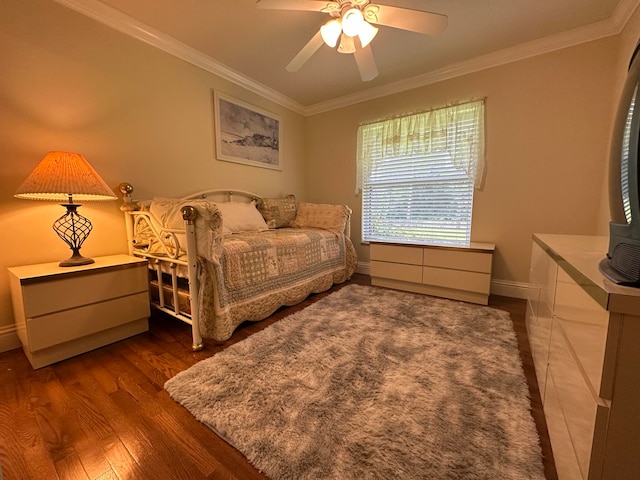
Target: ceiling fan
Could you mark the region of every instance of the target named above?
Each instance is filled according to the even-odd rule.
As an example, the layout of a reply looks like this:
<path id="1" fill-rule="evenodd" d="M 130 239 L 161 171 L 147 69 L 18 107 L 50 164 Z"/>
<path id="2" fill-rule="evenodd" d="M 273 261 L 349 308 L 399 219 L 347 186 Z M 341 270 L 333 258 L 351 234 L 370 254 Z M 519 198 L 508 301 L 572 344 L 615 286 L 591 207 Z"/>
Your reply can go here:
<path id="1" fill-rule="evenodd" d="M 324 43 L 333 48 L 338 45 L 337 52 L 354 54 L 357 66 L 363 81 L 369 81 L 377 77 L 378 71 L 370 45 L 379 30 L 374 25 L 382 25 L 429 35 L 438 35 L 447 27 L 447 16 L 429 12 L 373 3 L 369 0 L 257 0 L 257 7 L 263 9 L 311 11 L 329 14 L 332 18 L 326 23 L 319 30 L 286 67 L 287 71 L 294 72 L 299 70 L 302 66 Z"/>

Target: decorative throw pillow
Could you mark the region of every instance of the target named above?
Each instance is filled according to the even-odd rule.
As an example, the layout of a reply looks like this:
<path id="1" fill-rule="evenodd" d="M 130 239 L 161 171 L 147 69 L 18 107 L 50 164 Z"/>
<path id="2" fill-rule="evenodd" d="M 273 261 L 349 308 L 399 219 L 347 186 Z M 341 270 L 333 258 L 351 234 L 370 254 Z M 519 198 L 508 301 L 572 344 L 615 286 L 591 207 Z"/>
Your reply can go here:
<path id="1" fill-rule="evenodd" d="M 295 196 L 291 194 L 285 197 L 279 198 L 264 198 L 258 201 L 257 207 L 268 226 L 270 229 L 288 227 L 295 218 L 297 211 L 297 206 Z"/>
<path id="2" fill-rule="evenodd" d="M 295 228 L 322 228 L 337 233 L 343 233 L 351 213 L 351 209 L 345 205 L 320 204 L 308 203 L 299 203 L 296 217 L 291 226 Z"/>
<path id="3" fill-rule="evenodd" d="M 263 231 L 269 228 L 260 214 L 257 209 L 255 200 L 250 202 L 220 202 L 215 204 L 222 214 L 223 226 L 223 234 L 256 231 Z"/>

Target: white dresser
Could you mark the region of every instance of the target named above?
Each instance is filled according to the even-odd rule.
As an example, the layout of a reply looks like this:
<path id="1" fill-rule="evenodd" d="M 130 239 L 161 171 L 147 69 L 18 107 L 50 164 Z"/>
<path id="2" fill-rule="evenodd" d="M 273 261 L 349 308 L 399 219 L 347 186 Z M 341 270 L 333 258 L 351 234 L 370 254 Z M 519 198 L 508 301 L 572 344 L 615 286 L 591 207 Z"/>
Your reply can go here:
<path id="1" fill-rule="evenodd" d="M 587 479 L 640 480 L 640 289 L 618 286 L 605 279 L 598 269 L 598 264 L 608 249 L 607 237 L 535 234 L 533 238 L 530 275 L 531 290 L 526 317 L 527 330 L 559 480 Z"/>
<path id="2" fill-rule="evenodd" d="M 148 330 L 149 305 L 147 261 L 127 255 L 95 257 L 95 264 L 73 267 L 60 267 L 55 263 L 21 266 L 9 268 L 10 286 L 17 333 L 27 357 L 34 368 L 39 368 L 50 364 Z"/>
<path id="3" fill-rule="evenodd" d="M 371 243 L 370 249 L 371 267 L 371 285 L 381 286 L 487 305 L 490 291 L 492 261 L 495 245 L 487 243 L 472 243 L 468 246 L 455 246 L 405 245 L 393 244 Z"/>

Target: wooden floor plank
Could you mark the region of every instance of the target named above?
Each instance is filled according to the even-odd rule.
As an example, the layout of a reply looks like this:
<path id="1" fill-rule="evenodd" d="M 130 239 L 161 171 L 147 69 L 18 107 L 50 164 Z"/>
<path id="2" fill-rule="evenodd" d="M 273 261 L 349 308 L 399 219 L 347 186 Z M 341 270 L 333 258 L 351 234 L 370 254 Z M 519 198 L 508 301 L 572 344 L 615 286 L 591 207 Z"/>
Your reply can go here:
<path id="1" fill-rule="evenodd" d="M 30 473 L 30 464 L 28 464 L 23 454 L 22 443 L 14 427 L 14 422 L 17 409 L 15 404 L 9 402 L 10 395 L 6 384 L 0 386 L 0 439 L 0 463 L 3 467 L 5 478 L 27 478 Z"/>
<path id="2" fill-rule="evenodd" d="M 0 430 L 2 440 L 1 445 L 4 452 L 10 453 L 3 461 L 3 475 L 6 480 L 13 478 L 54 479 L 58 478 L 54 463 L 40 429 L 37 416 L 33 408 L 41 402 L 40 386 L 50 378 L 48 371 L 33 371 L 22 351 L 17 349 L 18 354 L 14 358 L 11 368 L 17 373 L 14 382 L 4 384 L 1 393 L 0 403 L 6 411 Z"/>
<path id="3" fill-rule="evenodd" d="M 156 439 L 135 414 L 131 410 L 129 404 L 124 404 L 121 400 L 122 395 L 130 395 L 119 388 L 112 389 L 112 385 L 118 385 L 118 378 L 113 378 L 109 381 L 105 381 L 105 377 L 112 374 L 102 367 L 106 357 L 103 350 L 99 355 L 100 362 L 95 362 L 93 358 L 86 362 L 89 366 L 86 371 L 79 371 L 78 378 L 80 384 L 85 391 L 90 392 L 94 404 L 109 423 L 114 434 L 102 439 L 100 444 L 102 449 L 116 473 L 125 478 L 170 478 L 171 470 L 157 454 L 155 447 Z M 120 372 L 112 372 L 117 376 Z"/>
<path id="4" fill-rule="evenodd" d="M 244 456 L 195 419 L 188 411 L 172 400 L 163 388 L 165 381 L 177 373 L 326 296 L 329 292 L 310 296 L 299 305 L 280 309 L 262 322 L 247 322 L 239 327 L 231 339 L 225 342 L 206 341 L 202 352 L 191 352 L 191 327 L 157 311 L 152 314 L 149 332 L 35 371 L 31 367 L 21 349 L 0 354 L 0 458 L 3 468 L 4 480 L 73 478 L 110 479 L 166 479 L 266 480 L 264 476 L 251 465 Z M 521 357 L 531 396 L 532 413 L 540 435 L 546 475 L 549 480 L 557 480 L 525 327 L 525 300 L 491 296 L 490 305 L 510 312 L 518 340 Z M 351 283 L 369 284 L 369 276 L 355 275 Z"/>
<path id="5" fill-rule="evenodd" d="M 125 348 L 120 348 L 120 352 L 127 361 L 135 364 L 147 377 L 151 381 L 162 388 L 167 380 L 192 365 L 192 362 L 186 362 L 176 357 L 170 353 L 160 348 L 145 335 L 138 335 L 136 339 L 123 345 Z"/>
<path id="6" fill-rule="evenodd" d="M 66 456 L 55 461 L 53 461 L 57 472 L 60 479 L 71 480 L 85 480 L 89 479 L 85 471 L 79 458 L 74 455 L 66 455 Z"/>
<path id="7" fill-rule="evenodd" d="M 88 477 L 94 479 L 112 471 L 110 462 L 101 448 L 97 448 L 98 440 L 113 435 L 113 431 L 105 418 L 95 406 L 89 393 L 83 390 L 77 381 L 72 384 L 63 387 L 68 404 L 68 411 L 63 418 L 63 423 L 66 425 L 73 442 L 75 451 Z"/>
<path id="8" fill-rule="evenodd" d="M 42 386 L 39 401 L 33 402 L 32 406 L 43 438 L 60 477 L 65 479 L 68 475 L 74 478 L 82 478 L 81 473 L 84 473 L 75 451 L 74 444 L 78 441 L 77 426 L 73 413 L 69 408 L 69 401 L 65 391 L 59 383 L 54 380 L 46 382 Z"/>
<path id="9" fill-rule="evenodd" d="M 100 447 L 112 467 L 113 475 L 117 478 L 122 480 L 131 479 L 140 479 L 151 478 L 149 473 L 145 473 L 140 467 L 129 451 L 118 437 L 114 435 L 100 440 Z M 111 474 L 106 474 L 109 479 Z"/>

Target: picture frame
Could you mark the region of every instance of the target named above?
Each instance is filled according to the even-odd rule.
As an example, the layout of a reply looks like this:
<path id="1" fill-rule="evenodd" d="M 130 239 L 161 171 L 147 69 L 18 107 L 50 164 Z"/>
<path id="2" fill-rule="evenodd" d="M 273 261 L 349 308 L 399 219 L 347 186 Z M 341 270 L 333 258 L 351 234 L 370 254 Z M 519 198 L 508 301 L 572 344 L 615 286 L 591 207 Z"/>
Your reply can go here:
<path id="1" fill-rule="evenodd" d="M 214 109 L 215 115 L 214 130 L 216 149 L 216 156 L 220 160 L 258 167 L 283 171 L 281 142 L 283 125 L 281 117 L 271 112 L 266 111 L 220 92 L 214 91 Z"/>

